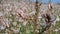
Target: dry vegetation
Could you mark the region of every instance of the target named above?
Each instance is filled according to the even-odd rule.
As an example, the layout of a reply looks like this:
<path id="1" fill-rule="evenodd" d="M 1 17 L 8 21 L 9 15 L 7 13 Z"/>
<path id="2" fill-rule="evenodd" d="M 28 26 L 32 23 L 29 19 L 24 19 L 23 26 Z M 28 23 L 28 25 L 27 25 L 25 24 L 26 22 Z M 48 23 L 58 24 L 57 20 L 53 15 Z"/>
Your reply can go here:
<path id="1" fill-rule="evenodd" d="M 25 2 L 21 0 L 22 1 L 12 0 L 14 1 L 10 0 L 2 0 L 0 4 L 0 34 L 40 34 L 38 33 L 45 34 L 60 34 L 60 5 L 54 4 L 51 6 L 53 7 L 52 11 L 54 15 L 55 16 L 51 19 L 55 18 L 57 19 L 53 22 L 52 23 L 51 27 L 48 28 L 50 29 L 48 29 L 43 32 L 42 33 L 43 29 L 44 27 L 45 29 L 46 24 L 43 17 L 42 18 L 42 14 L 46 11 L 48 11 L 48 4 L 41 4 L 41 6 L 38 4 L 39 5 L 38 8 L 35 8 L 36 6 L 34 2 L 30 2 L 29 4 L 29 2 Z M 39 10 L 36 10 L 37 9 Z M 38 12 L 37 13 L 37 11 L 38 11 Z"/>

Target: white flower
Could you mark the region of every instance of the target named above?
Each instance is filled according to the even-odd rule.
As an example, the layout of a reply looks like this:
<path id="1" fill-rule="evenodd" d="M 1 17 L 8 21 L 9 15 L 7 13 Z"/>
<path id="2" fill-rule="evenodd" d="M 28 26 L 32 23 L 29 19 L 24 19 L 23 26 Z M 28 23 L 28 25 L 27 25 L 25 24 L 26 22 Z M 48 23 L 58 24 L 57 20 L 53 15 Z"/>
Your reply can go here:
<path id="1" fill-rule="evenodd" d="M 39 30 L 37 30 L 35 31 L 39 33 Z"/>
<path id="2" fill-rule="evenodd" d="M 56 21 L 59 21 L 60 19 L 57 15 Z"/>
<path id="3" fill-rule="evenodd" d="M 56 33 L 58 30 L 59 29 L 55 29 Z"/>
<path id="4" fill-rule="evenodd" d="M 43 18 L 40 16 L 38 16 L 38 18 Z"/>

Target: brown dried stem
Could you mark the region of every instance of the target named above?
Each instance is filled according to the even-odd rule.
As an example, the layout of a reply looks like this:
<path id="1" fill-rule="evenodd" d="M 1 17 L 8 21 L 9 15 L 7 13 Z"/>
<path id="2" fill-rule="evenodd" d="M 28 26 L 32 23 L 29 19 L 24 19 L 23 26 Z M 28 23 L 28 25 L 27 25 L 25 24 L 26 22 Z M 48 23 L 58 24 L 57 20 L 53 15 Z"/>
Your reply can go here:
<path id="1" fill-rule="evenodd" d="M 35 7 L 36 12 L 34 18 L 35 18 L 34 21 L 34 34 L 37 34 L 36 29 L 37 31 L 37 23 L 38 19 L 39 9 L 38 0 L 36 0 Z"/>

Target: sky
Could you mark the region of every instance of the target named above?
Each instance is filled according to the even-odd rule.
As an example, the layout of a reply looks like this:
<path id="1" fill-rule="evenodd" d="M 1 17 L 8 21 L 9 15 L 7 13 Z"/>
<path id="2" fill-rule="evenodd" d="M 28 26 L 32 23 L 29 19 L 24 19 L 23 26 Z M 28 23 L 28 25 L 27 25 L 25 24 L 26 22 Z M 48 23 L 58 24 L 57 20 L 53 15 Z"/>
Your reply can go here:
<path id="1" fill-rule="evenodd" d="M 48 0 L 39 0 L 39 3 L 41 1 L 43 3 L 48 3 L 50 1 Z M 52 3 L 60 3 L 60 0 L 51 0 Z M 37 0 L 32 0 L 34 2 Z"/>

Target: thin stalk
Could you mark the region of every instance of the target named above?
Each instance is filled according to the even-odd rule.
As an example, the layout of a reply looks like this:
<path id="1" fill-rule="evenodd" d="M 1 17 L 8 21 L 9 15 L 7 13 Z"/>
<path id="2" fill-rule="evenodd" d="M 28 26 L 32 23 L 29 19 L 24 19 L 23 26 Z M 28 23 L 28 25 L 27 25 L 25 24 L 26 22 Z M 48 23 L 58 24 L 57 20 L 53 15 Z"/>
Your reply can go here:
<path id="1" fill-rule="evenodd" d="M 33 30 L 34 34 L 37 34 L 36 29 L 37 31 L 37 27 L 38 15 L 39 11 L 38 0 L 36 0 L 35 7 L 36 12 L 34 18 L 35 18 L 34 21 L 34 32 Z"/>

